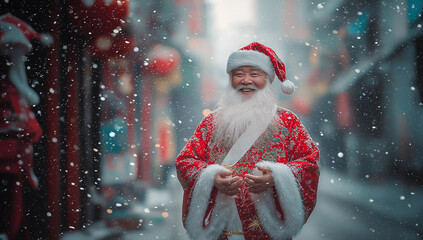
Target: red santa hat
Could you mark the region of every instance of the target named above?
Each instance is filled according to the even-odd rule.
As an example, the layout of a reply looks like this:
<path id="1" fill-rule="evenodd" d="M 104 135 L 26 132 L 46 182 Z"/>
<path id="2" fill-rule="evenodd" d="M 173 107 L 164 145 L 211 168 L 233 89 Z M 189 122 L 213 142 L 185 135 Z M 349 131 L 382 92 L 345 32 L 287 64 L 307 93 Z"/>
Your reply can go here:
<path id="1" fill-rule="evenodd" d="M 23 46 L 28 53 L 32 49 L 31 40 L 35 39 L 39 41 L 46 46 L 50 45 L 53 41 L 51 36 L 48 34 L 41 34 L 37 32 L 29 25 L 25 22 L 9 13 L 0 16 L 0 47 L 9 47 L 12 45 L 18 45 Z"/>
<path id="2" fill-rule="evenodd" d="M 295 90 L 295 85 L 290 81 L 286 79 L 285 65 L 271 48 L 257 42 L 254 42 L 234 52 L 229 56 L 227 64 L 226 72 L 230 74 L 232 70 L 238 67 L 243 66 L 253 66 L 258 68 L 266 72 L 272 83 L 276 75 L 282 83 L 281 89 L 284 94 L 292 94 Z"/>

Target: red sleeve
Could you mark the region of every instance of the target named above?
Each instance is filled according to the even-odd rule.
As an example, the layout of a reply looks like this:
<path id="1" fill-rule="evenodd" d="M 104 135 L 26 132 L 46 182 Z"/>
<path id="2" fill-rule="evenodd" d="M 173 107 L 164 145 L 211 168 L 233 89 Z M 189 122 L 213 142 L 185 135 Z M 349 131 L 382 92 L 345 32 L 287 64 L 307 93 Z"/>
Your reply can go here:
<path id="1" fill-rule="evenodd" d="M 292 124 L 291 124 L 289 137 L 290 139 L 289 144 L 288 165 L 294 175 L 299 187 L 300 193 L 304 208 L 305 216 L 306 221 L 315 207 L 317 193 L 318 179 L 320 174 L 319 151 L 317 146 L 310 136 L 303 125 L 298 118 L 298 117 L 292 114 Z"/>
<path id="2" fill-rule="evenodd" d="M 192 192 L 199 175 L 204 168 L 208 167 L 207 162 L 209 150 L 208 143 L 210 140 L 210 133 L 213 127 L 212 120 L 212 115 L 207 115 L 201 122 L 198 126 L 193 136 L 191 137 L 186 145 L 179 154 L 176 159 L 175 164 L 177 172 L 178 178 L 184 190 L 183 205 L 183 221 L 185 222 L 186 215 L 187 215 L 192 196 Z"/>

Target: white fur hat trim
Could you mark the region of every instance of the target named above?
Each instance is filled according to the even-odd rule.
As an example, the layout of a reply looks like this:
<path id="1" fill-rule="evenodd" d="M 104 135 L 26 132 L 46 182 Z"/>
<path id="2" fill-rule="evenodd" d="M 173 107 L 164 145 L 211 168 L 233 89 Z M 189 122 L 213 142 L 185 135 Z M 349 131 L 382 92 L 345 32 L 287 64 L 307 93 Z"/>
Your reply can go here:
<path id="1" fill-rule="evenodd" d="M 266 72 L 272 83 L 275 77 L 275 72 L 270 58 L 266 55 L 260 52 L 252 50 L 239 50 L 232 53 L 229 57 L 227 63 L 226 71 L 229 75 L 232 70 L 241 66 L 251 66 L 256 67 Z"/>

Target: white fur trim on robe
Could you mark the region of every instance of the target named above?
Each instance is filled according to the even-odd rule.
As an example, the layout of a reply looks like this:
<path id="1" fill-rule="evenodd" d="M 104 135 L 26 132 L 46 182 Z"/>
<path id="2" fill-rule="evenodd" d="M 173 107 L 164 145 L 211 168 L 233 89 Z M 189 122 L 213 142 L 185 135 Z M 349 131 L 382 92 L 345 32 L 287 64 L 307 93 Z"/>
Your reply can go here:
<path id="1" fill-rule="evenodd" d="M 264 161 L 258 163 L 257 166 L 269 167 L 272 171 L 272 175 L 275 183 L 275 188 L 279 197 L 278 201 L 284 214 L 284 221 L 282 221 L 277 212 L 273 195 L 273 190 L 270 189 L 261 194 L 252 194 L 252 198 L 255 205 L 260 222 L 267 233 L 274 239 L 282 240 L 291 238 L 299 232 L 303 225 L 305 220 L 305 215 L 298 185 L 294 176 L 290 168 L 286 164 Z"/>
<path id="2" fill-rule="evenodd" d="M 214 183 L 214 178 L 221 170 L 225 170 L 225 168 L 219 165 L 216 164 L 210 165 L 202 171 L 194 187 L 192 198 L 185 224 L 188 234 L 192 239 L 205 240 L 213 240 L 218 238 L 222 233 L 226 226 L 229 231 L 238 231 L 242 232 L 242 226 L 234 199 L 232 197 L 219 193 L 217 194 L 216 203 L 211 216 L 209 225 L 205 228 L 203 226 L 203 221 L 209 202 Z M 244 239 L 243 236 L 238 236 L 236 237 L 243 237 L 239 239 Z"/>

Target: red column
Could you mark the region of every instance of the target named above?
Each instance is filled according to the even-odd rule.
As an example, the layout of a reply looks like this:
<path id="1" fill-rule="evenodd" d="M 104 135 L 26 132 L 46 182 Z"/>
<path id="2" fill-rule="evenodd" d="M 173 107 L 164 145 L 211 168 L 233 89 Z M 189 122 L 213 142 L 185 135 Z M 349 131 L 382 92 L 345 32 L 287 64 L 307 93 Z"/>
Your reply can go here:
<path id="1" fill-rule="evenodd" d="M 80 165 L 79 156 L 79 146 L 78 135 L 80 134 L 78 131 L 78 90 L 77 67 L 77 57 L 75 54 L 76 49 L 74 45 L 70 45 L 68 56 L 69 69 L 67 77 L 67 95 L 66 93 L 67 100 L 65 120 L 66 126 L 66 178 L 65 191 L 67 196 L 66 201 L 67 221 L 69 230 L 78 229 L 80 228 L 80 212 L 79 169 Z"/>
<path id="2" fill-rule="evenodd" d="M 45 133 L 47 137 L 47 155 L 46 159 L 47 163 L 47 219 L 48 239 L 54 240 L 59 239 L 60 227 L 60 210 L 59 206 L 60 184 L 60 175 L 59 168 L 60 164 L 59 145 L 59 94 L 59 89 L 58 85 L 59 77 L 59 60 L 58 47 L 59 47 L 57 34 L 59 31 L 59 20 L 55 4 L 52 4 L 53 6 L 51 17 L 51 26 L 54 42 L 52 46 L 49 50 L 48 58 L 49 60 L 49 68 L 47 78 L 47 94 L 46 114 L 47 124 Z"/>
<path id="3" fill-rule="evenodd" d="M 146 77 L 143 81 L 142 88 L 142 101 L 141 112 L 142 110 L 141 125 L 142 129 L 141 136 L 142 140 L 141 145 L 142 146 L 139 166 L 138 175 L 144 182 L 149 183 L 151 182 L 151 148 L 152 148 L 151 143 L 152 142 L 151 135 L 151 124 L 152 92 L 151 79 Z"/>
<path id="4" fill-rule="evenodd" d="M 129 108 L 128 109 L 127 117 L 128 125 L 128 142 L 131 148 L 131 149 L 135 142 L 135 135 L 134 137 L 135 131 L 135 126 L 134 122 L 135 118 L 135 103 L 134 90 L 132 90 L 127 99 Z M 131 78 L 131 83 L 129 83 L 133 86 L 135 86 L 134 72 L 134 68 L 131 64 L 128 68 L 127 73 L 129 73 Z M 132 149 L 131 152 L 133 152 Z"/>

